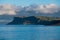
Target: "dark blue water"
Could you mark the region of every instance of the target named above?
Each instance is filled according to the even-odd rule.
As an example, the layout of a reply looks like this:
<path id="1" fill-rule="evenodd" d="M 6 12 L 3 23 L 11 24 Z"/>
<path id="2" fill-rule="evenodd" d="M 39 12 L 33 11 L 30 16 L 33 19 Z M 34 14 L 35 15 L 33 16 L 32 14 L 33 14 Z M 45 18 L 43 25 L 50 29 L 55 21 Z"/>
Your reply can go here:
<path id="1" fill-rule="evenodd" d="M 2 25 L 4 26 L 0 25 L 0 40 L 60 40 L 60 26 L 46 26 L 34 25 L 36 26 L 30 25 Z"/>

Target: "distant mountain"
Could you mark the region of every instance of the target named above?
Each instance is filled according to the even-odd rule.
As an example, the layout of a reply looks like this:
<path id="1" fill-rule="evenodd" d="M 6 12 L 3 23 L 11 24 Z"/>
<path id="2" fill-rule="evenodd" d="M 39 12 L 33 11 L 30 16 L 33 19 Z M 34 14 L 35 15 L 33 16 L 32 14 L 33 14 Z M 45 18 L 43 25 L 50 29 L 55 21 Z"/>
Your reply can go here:
<path id="1" fill-rule="evenodd" d="M 12 21 L 14 17 L 14 15 L 0 15 L 0 25 L 4 25 Z"/>
<path id="2" fill-rule="evenodd" d="M 21 16 L 23 17 L 14 17 L 14 20 L 6 25 L 22 25 L 20 24 L 25 25 L 50 25 L 59 24 L 60 22 L 60 18 L 56 17 L 50 17 L 38 16 L 33 16 L 27 17 Z"/>

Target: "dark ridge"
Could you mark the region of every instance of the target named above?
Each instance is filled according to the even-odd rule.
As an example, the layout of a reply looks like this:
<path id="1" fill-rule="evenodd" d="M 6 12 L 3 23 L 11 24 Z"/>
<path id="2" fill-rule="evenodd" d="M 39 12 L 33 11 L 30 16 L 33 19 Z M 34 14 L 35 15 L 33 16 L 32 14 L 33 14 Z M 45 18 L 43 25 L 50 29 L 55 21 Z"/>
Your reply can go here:
<path id="1" fill-rule="evenodd" d="M 53 21 L 51 18 L 47 17 L 38 17 L 40 18 L 33 16 L 29 16 L 31 17 L 14 17 L 14 20 L 6 25 L 22 25 L 20 24 L 26 25 L 24 24 L 33 25 L 50 25 L 59 24 L 60 22 L 60 20 L 56 20 L 57 18 L 54 19 L 53 17 Z M 47 19 L 47 20 L 46 21 L 46 19 Z"/>

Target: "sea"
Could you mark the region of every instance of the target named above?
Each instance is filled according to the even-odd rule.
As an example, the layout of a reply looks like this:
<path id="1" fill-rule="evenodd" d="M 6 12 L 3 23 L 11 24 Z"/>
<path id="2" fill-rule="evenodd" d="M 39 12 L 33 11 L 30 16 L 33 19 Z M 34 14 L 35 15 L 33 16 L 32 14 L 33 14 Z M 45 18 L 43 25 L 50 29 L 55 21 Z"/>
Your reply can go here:
<path id="1" fill-rule="evenodd" d="M 0 25 L 0 40 L 60 40 L 60 26 L 50 26 L 38 25 Z"/>

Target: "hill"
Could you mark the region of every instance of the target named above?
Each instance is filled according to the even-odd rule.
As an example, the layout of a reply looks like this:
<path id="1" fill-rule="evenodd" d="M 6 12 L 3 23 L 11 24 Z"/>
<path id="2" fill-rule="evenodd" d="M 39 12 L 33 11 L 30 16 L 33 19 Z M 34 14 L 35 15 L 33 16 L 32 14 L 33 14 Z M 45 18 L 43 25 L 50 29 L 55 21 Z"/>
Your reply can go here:
<path id="1" fill-rule="evenodd" d="M 58 17 L 51 17 L 39 16 L 31 16 L 27 17 L 21 16 L 22 17 L 18 16 L 20 17 L 14 17 L 14 20 L 11 22 L 7 24 L 10 25 L 53 25 L 57 24 L 55 25 L 60 24 L 60 18 Z"/>

